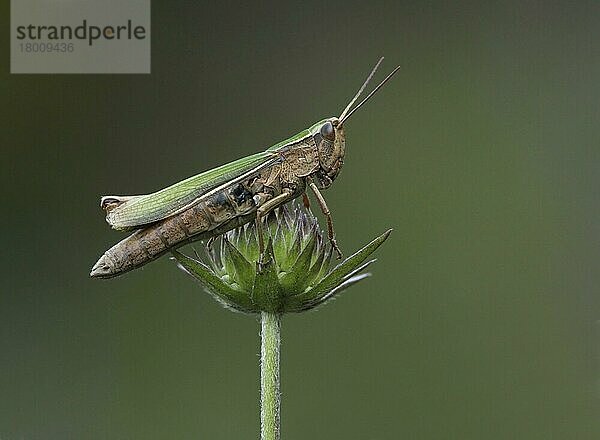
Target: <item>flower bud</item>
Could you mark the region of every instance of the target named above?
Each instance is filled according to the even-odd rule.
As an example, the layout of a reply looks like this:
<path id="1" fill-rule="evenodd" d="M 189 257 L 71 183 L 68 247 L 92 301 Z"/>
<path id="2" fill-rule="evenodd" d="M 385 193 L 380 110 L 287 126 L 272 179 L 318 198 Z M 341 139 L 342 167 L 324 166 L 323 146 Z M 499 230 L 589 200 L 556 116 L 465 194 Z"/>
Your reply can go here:
<path id="1" fill-rule="evenodd" d="M 173 250 L 173 255 L 180 268 L 193 277 L 218 301 L 227 308 L 246 313 L 259 313 L 263 311 L 272 313 L 301 312 L 312 309 L 325 303 L 347 288 L 370 275 L 362 271 L 375 260 L 366 259 L 389 237 L 391 229 L 386 232 L 340 263 L 330 269 L 332 250 L 313 214 L 293 205 L 280 207 L 264 220 L 263 229 L 266 242 L 265 251 L 260 264 L 257 230 L 254 222 L 226 233 L 217 239 L 213 245 L 206 248 L 206 258 L 193 258 Z"/>

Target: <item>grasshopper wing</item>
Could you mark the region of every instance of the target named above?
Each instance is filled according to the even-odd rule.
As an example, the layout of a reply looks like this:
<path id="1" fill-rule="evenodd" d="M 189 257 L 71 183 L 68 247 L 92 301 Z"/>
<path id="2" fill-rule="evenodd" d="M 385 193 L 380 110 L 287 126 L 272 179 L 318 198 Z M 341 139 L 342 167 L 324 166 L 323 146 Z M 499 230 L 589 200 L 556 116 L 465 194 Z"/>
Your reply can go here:
<path id="1" fill-rule="evenodd" d="M 102 198 L 101 205 L 107 212 L 106 221 L 115 229 L 129 229 L 150 224 L 171 216 L 188 208 L 208 193 L 250 176 L 260 170 L 280 160 L 277 153 L 265 151 L 229 163 L 194 176 L 151 194 L 134 196 L 106 196 Z"/>

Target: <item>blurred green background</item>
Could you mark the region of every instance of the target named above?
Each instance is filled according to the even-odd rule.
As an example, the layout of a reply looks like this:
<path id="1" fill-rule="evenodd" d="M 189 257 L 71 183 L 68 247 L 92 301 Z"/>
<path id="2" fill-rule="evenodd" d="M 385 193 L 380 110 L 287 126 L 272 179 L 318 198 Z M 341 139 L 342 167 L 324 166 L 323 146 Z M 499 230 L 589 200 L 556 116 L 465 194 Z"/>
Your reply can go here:
<path id="1" fill-rule="evenodd" d="M 391 226 L 396 231 L 378 253 L 373 277 L 317 312 L 286 317 L 283 324 L 282 379 L 282 439 L 600 439 L 598 336 L 600 133 L 600 7 L 597 2 L 514 1 L 508 2 L 315 2 L 242 5 L 236 2 L 152 2 L 152 75 L 9 75 L 9 2 L 1 3 L 0 22 L 3 28 L 0 81 L 2 154 L 2 195 L 0 329 L 0 439 L 151 439 L 258 438 L 258 322 L 253 318 L 226 312 L 166 258 L 113 281 L 89 280 L 88 273 L 95 260 L 123 235 L 109 229 L 98 206 L 100 194 L 149 192 L 206 169 L 262 149 L 327 116 L 338 115 L 379 56 L 387 56 L 379 77 L 399 63 L 402 71 L 347 126 L 347 161 L 341 176 L 325 194 L 335 218 L 339 241 L 347 254 Z"/>

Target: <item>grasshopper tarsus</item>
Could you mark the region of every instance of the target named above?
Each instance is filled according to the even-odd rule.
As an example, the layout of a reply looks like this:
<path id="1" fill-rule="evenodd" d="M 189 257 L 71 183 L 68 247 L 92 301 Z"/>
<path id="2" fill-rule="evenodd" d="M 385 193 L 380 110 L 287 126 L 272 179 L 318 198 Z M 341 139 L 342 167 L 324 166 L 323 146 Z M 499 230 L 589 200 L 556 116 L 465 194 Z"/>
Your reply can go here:
<path id="1" fill-rule="evenodd" d="M 330 238 L 330 243 L 332 247 L 332 248 L 336 253 L 336 259 L 339 260 L 343 258 L 343 254 L 336 241 L 335 238 Z"/>
<path id="2" fill-rule="evenodd" d="M 261 274 L 266 266 L 270 261 L 266 252 L 260 252 L 259 255 L 258 259 L 256 263 L 257 271 Z"/>

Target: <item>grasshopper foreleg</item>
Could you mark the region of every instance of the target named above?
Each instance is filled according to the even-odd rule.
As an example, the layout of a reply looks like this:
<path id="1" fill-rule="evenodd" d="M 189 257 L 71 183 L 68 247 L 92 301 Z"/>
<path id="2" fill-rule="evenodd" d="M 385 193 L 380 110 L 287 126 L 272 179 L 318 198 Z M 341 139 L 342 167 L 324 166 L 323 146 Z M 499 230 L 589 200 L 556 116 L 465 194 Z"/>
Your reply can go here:
<path id="1" fill-rule="evenodd" d="M 315 196 L 324 216 L 326 217 L 328 229 L 328 237 L 332 247 L 335 251 L 338 259 L 341 259 L 343 255 L 339 247 L 335 238 L 335 232 L 333 226 L 333 222 L 330 210 L 329 209 L 324 198 L 317 187 L 315 183 L 311 181 L 309 185 Z"/>
<path id="2" fill-rule="evenodd" d="M 273 209 L 291 199 L 292 191 L 288 189 L 284 189 L 284 192 L 277 196 L 269 200 L 268 200 L 258 207 L 256 214 L 256 226 L 258 238 L 259 250 L 259 264 L 263 263 L 263 259 L 265 248 L 263 230 L 262 218 L 266 216 Z"/>

